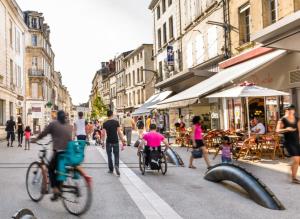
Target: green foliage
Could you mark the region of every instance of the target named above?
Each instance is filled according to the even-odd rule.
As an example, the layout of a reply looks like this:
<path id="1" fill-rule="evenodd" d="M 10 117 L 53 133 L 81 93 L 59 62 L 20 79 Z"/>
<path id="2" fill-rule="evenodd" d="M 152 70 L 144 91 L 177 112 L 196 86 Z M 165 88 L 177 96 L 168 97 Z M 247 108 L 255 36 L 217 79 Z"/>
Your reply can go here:
<path id="1" fill-rule="evenodd" d="M 93 119 L 98 119 L 104 116 L 106 116 L 107 111 L 107 107 L 104 103 L 101 97 L 97 96 L 94 100 L 92 104 L 92 108 L 91 117 Z"/>
<path id="2" fill-rule="evenodd" d="M 49 101 L 49 102 L 46 103 L 46 107 L 51 108 L 53 104 Z"/>

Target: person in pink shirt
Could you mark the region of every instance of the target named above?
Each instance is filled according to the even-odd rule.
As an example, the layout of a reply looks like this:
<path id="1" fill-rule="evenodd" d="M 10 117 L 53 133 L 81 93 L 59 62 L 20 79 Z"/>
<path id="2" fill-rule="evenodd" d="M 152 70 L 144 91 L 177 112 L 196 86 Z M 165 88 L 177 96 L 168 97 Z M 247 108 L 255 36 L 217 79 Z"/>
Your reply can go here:
<path id="1" fill-rule="evenodd" d="M 138 156 L 140 152 L 143 146 L 144 146 L 144 153 L 146 154 L 145 163 L 147 166 L 149 163 L 150 151 L 154 149 L 156 149 L 159 151 L 161 151 L 161 143 L 164 143 L 166 147 L 166 149 L 170 146 L 164 136 L 156 131 L 157 128 L 155 124 L 151 124 L 150 126 L 150 130 L 148 133 L 144 134 L 141 142 L 138 148 Z"/>
<path id="2" fill-rule="evenodd" d="M 193 143 L 193 150 L 195 151 L 199 150 L 203 155 L 208 169 L 210 168 L 210 164 L 208 156 L 208 152 L 206 147 L 203 142 L 203 138 L 202 134 L 203 134 L 200 122 L 200 116 L 194 116 L 192 121 L 193 123 L 191 136 Z M 193 164 L 193 160 L 196 158 L 200 158 L 199 157 L 195 157 L 195 153 L 192 152 L 190 159 L 189 166 L 189 168 L 195 169 L 196 168 Z"/>
<path id="3" fill-rule="evenodd" d="M 30 144 L 31 130 L 29 126 L 28 125 L 25 129 L 24 136 L 25 134 L 25 150 L 30 150 Z"/>

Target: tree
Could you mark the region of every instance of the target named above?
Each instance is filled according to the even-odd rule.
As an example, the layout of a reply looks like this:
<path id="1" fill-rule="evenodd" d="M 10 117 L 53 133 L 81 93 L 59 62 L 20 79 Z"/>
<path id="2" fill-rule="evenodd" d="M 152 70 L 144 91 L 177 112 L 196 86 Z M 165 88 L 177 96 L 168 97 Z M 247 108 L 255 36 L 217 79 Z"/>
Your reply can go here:
<path id="1" fill-rule="evenodd" d="M 101 97 L 99 96 L 97 96 L 92 103 L 92 107 L 91 118 L 96 119 L 97 119 L 101 117 L 106 116 L 107 108 L 107 107 L 104 103 Z"/>

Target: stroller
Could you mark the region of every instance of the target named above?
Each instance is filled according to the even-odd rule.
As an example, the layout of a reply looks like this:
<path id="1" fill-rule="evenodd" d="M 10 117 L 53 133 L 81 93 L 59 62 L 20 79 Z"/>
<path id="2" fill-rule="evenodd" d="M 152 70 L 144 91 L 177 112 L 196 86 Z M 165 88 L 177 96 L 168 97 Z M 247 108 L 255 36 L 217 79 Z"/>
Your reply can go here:
<path id="1" fill-rule="evenodd" d="M 93 140 L 95 140 L 95 146 L 103 146 L 103 130 L 101 129 L 95 129 L 93 135 Z"/>

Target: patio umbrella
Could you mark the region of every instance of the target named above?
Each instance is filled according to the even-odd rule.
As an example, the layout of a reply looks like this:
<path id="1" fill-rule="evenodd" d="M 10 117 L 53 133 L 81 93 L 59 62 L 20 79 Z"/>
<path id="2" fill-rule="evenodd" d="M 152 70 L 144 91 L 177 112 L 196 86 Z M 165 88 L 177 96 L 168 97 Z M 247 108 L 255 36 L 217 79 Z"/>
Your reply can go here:
<path id="1" fill-rule="evenodd" d="M 278 96 L 282 96 L 289 95 L 289 93 L 284 92 L 276 90 L 263 87 L 257 86 L 255 84 L 247 82 L 245 82 L 233 88 L 232 88 L 207 96 L 207 98 L 226 98 L 245 97 L 246 99 L 247 114 L 248 124 L 248 133 L 250 137 L 250 131 L 249 104 L 248 97 L 259 97 Z"/>

